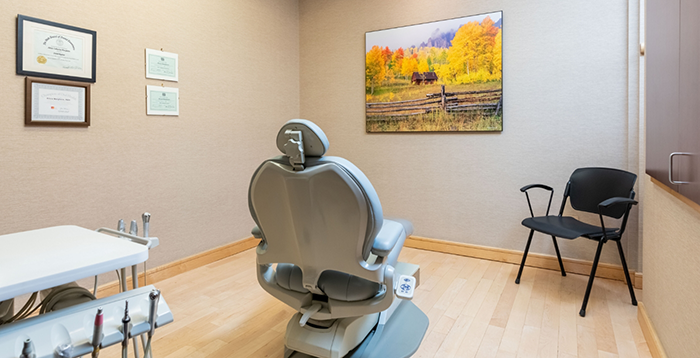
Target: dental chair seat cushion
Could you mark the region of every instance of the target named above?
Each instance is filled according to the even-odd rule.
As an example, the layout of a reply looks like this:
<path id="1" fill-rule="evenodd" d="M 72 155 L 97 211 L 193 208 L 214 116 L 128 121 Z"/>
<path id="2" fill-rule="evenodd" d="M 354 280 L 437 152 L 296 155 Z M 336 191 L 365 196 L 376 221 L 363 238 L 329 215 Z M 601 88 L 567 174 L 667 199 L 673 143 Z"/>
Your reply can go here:
<path id="1" fill-rule="evenodd" d="M 378 283 L 367 280 L 359 277 L 336 271 L 326 271 L 321 274 L 318 282 L 318 286 L 329 298 L 342 301 L 359 301 L 371 298 L 379 293 L 382 286 Z"/>
<path id="2" fill-rule="evenodd" d="M 379 293 L 381 289 L 381 285 L 377 283 L 344 273 L 336 271 L 326 271 L 319 276 L 318 287 L 331 299 L 348 302 L 365 300 L 373 297 Z M 276 276 L 277 284 L 281 287 L 290 290 L 302 293 L 310 292 L 304 288 L 302 282 L 302 270 L 297 266 L 292 264 L 284 263 L 277 265 Z"/>
<path id="3" fill-rule="evenodd" d="M 297 266 L 292 264 L 286 263 L 281 263 L 277 265 L 276 274 L 276 281 L 279 286 L 285 289 L 294 291 L 302 293 L 308 293 L 309 291 L 303 287 L 302 280 L 302 273 L 301 269 Z"/>

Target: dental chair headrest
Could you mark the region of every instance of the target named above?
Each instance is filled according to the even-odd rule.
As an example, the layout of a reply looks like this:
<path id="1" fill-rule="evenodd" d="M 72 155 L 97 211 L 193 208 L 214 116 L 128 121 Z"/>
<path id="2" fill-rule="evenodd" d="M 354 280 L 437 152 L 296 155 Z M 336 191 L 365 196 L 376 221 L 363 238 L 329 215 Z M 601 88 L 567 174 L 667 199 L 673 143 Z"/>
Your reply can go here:
<path id="1" fill-rule="evenodd" d="M 303 166 L 306 156 L 313 157 L 322 157 L 328 149 L 329 143 L 325 133 L 317 125 L 310 121 L 302 119 L 294 119 L 285 123 L 278 133 L 277 138 L 277 146 L 279 150 L 287 156 L 295 170 L 303 170 Z"/>

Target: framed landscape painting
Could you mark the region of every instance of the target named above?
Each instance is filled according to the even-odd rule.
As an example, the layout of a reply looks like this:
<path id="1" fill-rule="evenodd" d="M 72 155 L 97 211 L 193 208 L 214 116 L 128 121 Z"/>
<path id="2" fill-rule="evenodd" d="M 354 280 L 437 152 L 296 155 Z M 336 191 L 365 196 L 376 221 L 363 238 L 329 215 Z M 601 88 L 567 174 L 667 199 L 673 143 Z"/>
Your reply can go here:
<path id="1" fill-rule="evenodd" d="M 503 126 L 502 75 L 502 11 L 403 27 L 367 32 L 365 38 L 366 132 L 500 132 Z"/>

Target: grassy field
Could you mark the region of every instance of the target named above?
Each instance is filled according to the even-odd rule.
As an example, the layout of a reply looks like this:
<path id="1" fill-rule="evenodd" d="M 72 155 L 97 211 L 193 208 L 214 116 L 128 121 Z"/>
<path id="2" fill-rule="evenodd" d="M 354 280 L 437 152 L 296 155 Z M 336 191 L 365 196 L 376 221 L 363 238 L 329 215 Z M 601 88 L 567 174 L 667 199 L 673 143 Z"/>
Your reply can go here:
<path id="1" fill-rule="evenodd" d="M 502 131 L 502 110 L 498 116 L 491 115 L 492 111 L 477 111 L 450 113 L 439 111 L 435 111 L 430 113 L 403 117 L 368 118 L 366 122 L 366 132 L 426 131 Z M 392 102 L 426 98 L 427 93 L 439 93 L 441 89 L 441 84 L 421 85 L 413 85 L 407 80 L 398 80 L 392 84 L 376 88 L 373 95 L 366 93 L 366 103 Z M 501 81 L 475 84 L 459 85 L 446 85 L 446 92 L 456 92 L 501 89 Z"/>

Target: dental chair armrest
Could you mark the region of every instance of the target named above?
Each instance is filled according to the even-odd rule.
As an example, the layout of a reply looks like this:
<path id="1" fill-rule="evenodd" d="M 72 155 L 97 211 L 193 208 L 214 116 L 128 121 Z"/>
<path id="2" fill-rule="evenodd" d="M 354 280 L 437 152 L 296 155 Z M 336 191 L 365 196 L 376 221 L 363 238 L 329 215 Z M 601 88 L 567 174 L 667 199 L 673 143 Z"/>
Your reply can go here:
<path id="1" fill-rule="evenodd" d="M 254 238 L 261 239 L 262 239 L 262 235 L 261 231 L 258 226 L 256 226 L 251 230 L 251 234 L 252 234 Z"/>
<path id="2" fill-rule="evenodd" d="M 385 220 L 380 231 L 375 238 L 371 251 L 374 254 L 380 257 L 386 257 L 396 245 L 396 244 L 402 237 L 405 238 L 406 234 L 403 225 L 397 222 L 389 220 Z"/>

